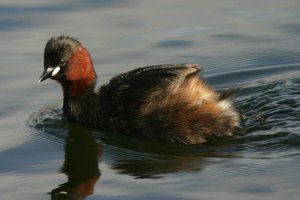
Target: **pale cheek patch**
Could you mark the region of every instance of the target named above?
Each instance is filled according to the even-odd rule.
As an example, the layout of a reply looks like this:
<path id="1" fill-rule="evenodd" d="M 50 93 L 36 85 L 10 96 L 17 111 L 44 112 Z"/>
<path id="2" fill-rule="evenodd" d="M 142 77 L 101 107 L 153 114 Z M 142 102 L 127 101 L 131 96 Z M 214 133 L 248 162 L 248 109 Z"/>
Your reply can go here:
<path id="1" fill-rule="evenodd" d="M 47 68 L 46 72 L 51 73 L 49 72 L 53 71 L 53 68 L 49 68 L 51 67 Z"/>
<path id="2" fill-rule="evenodd" d="M 56 67 L 52 72 L 52 76 L 54 76 L 60 71 L 60 67 Z"/>

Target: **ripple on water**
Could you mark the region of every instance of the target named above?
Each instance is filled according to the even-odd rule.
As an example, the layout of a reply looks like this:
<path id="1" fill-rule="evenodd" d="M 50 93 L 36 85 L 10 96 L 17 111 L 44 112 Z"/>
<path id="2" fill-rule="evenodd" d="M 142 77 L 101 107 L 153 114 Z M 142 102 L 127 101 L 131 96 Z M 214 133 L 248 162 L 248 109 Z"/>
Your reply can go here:
<path id="1" fill-rule="evenodd" d="M 281 81 L 276 81 L 269 83 L 257 85 L 256 86 L 244 87 L 237 96 L 236 100 L 237 106 L 243 117 L 243 136 L 240 138 L 245 141 L 245 145 L 255 149 L 270 149 L 274 150 L 284 148 L 299 148 L 300 142 L 299 128 L 300 122 L 299 118 L 300 116 L 300 91 L 299 78 L 294 78 L 296 79 Z"/>
<path id="2" fill-rule="evenodd" d="M 27 125 L 32 129 L 34 134 L 33 137 L 38 137 L 39 139 L 48 140 L 55 142 L 62 143 L 65 138 L 67 137 L 69 125 L 68 120 L 64 118 L 62 113 L 61 104 L 60 102 L 55 102 L 51 104 L 50 104 L 30 115 L 27 121 Z"/>

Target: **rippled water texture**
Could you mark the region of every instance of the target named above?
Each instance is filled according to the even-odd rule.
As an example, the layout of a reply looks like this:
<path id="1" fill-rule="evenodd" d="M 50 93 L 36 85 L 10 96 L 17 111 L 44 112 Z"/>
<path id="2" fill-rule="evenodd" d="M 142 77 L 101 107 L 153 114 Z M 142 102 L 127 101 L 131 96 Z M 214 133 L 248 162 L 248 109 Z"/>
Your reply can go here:
<path id="1" fill-rule="evenodd" d="M 0 100 L 0 197 L 6 200 L 31 199 L 63 199 L 67 195 L 75 199 L 82 197 L 93 199 L 121 200 L 128 199 L 206 199 L 239 200 L 243 199 L 298 200 L 300 195 L 300 50 L 300 2 L 296 0 L 218 1 L 193 0 L 187 1 L 172 0 L 162 1 L 110 0 L 90 1 L 56 1 L 48 2 L 33 0 L 17 2 L 0 1 L 0 27 L 1 35 L 0 60 Z M 192 62 L 204 66 L 203 75 L 213 87 L 220 91 L 233 87 L 239 88 L 233 99 L 242 116 L 242 126 L 235 137 L 220 139 L 203 145 L 187 146 L 154 142 L 105 133 L 70 122 L 62 116 L 61 106 L 62 94 L 60 86 L 51 80 L 38 84 L 37 80 L 42 71 L 43 49 L 49 37 L 58 34 L 67 34 L 79 39 L 91 52 L 98 75 L 99 85 L 105 83 L 114 75 L 136 67 L 154 64 Z"/>

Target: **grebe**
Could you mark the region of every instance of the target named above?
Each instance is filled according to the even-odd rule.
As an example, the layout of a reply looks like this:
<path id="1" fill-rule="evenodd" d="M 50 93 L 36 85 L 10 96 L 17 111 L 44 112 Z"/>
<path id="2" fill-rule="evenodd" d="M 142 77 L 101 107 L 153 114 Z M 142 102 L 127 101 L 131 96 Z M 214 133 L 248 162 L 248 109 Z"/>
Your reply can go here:
<path id="1" fill-rule="evenodd" d="M 63 105 L 63 114 L 69 119 L 88 126 L 96 127 L 104 131 L 122 133 L 138 137 L 142 137 L 157 141 L 165 141 L 178 142 L 186 144 L 195 144 L 202 143 L 219 136 L 232 136 L 235 130 L 239 125 L 239 115 L 229 98 L 231 94 L 230 90 L 221 94 L 214 91 L 198 74 L 201 68 L 195 64 L 156 65 L 138 68 L 114 77 L 107 83 L 95 91 L 96 75 L 91 57 L 87 49 L 77 40 L 67 36 L 59 36 L 50 38 L 45 47 L 44 54 L 44 71 L 39 81 L 43 81 L 48 78 L 58 81 L 62 87 L 64 96 Z"/>

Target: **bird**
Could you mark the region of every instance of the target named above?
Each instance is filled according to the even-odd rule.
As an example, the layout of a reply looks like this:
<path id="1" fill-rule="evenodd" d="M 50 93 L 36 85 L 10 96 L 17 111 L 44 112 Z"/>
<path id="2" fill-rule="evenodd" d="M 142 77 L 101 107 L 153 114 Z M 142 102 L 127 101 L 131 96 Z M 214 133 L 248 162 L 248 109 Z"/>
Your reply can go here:
<path id="1" fill-rule="evenodd" d="M 229 89 L 222 93 L 218 93 L 206 83 L 201 74 L 203 68 L 193 63 L 153 65 L 134 69 L 115 76 L 97 90 L 96 85 L 97 76 L 90 53 L 78 40 L 66 35 L 60 35 L 49 38 L 44 50 L 44 70 L 39 80 L 40 83 L 48 78 L 56 81 L 62 86 L 63 94 L 63 114 L 67 119 L 87 126 L 96 128 L 108 134 L 123 134 L 139 138 L 165 142 L 188 144 L 200 144 L 221 137 L 234 135 L 240 124 L 239 114 L 231 99 L 235 89 Z"/>

